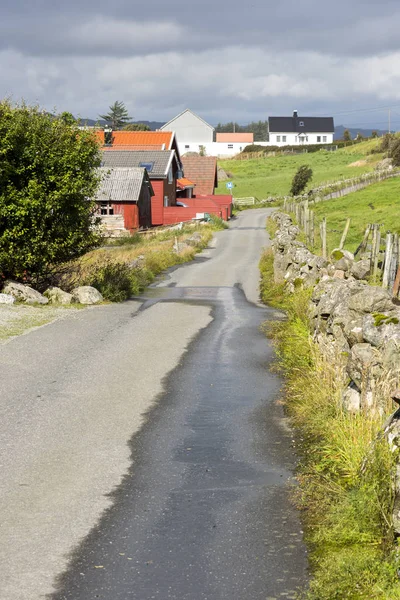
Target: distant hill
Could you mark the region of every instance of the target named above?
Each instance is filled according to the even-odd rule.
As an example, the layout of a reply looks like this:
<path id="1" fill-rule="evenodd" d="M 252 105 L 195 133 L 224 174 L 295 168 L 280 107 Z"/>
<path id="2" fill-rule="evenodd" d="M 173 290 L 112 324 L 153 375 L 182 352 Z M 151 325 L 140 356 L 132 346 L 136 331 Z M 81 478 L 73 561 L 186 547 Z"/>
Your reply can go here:
<path id="1" fill-rule="evenodd" d="M 356 138 L 359 132 L 363 137 L 371 137 L 373 131 L 377 131 L 378 135 L 381 136 L 388 132 L 385 130 L 380 130 L 376 128 L 367 129 L 363 129 L 347 127 L 340 125 L 335 127 L 334 140 L 343 139 L 343 134 L 347 128 L 353 140 Z"/>
<path id="2" fill-rule="evenodd" d="M 80 122 L 82 125 L 93 126 L 97 125 L 101 126 L 105 126 L 107 122 L 101 119 L 96 120 L 87 118 L 80 118 Z M 142 123 L 150 127 L 150 130 L 154 131 L 158 129 L 165 124 L 163 123 L 165 122 L 147 121 L 135 121 L 131 123 Z"/>

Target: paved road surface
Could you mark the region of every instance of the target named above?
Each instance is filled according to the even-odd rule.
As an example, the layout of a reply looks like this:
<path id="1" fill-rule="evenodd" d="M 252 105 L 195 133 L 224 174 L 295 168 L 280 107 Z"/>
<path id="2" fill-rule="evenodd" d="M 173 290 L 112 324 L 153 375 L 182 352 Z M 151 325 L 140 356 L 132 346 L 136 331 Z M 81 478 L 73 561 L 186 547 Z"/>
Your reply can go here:
<path id="1" fill-rule="evenodd" d="M 90 309 L 17 339 L 3 347 L 0 357 L 0 446 L 2 519 L 0 525 L 0 600 L 78 600 L 105 599 L 251 600 L 294 597 L 294 590 L 305 581 L 307 565 L 298 516 L 288 502 L 288 489 L 293 463 L 290 434 L 276 402 L 280 381 L 267 370 L 273 353 L 258 326 L 274 312 L 258 305 L 258 258 L 267 241 L 265 226 L 266 210 L 242 212 L 229 230 L 218 233 L 212 246 L 193 262 L 174 271 L 140 300 Z"/>

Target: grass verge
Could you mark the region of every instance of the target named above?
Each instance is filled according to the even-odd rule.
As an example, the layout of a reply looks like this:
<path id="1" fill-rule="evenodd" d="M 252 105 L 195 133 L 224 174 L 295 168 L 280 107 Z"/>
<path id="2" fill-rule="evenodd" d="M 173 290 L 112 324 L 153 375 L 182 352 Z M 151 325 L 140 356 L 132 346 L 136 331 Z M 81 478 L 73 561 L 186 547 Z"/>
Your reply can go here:
<path id="1" fill-rule="evenodd" d="M 233 175 L 231 179 L 234 183 L 233 195 L 237 198 L 244 197 L 256 197 L 259 201 L 272 196 L 289 194 L 292 179 L 298 168 L 303 164 L 307 164 L 313 169 L 313 178 L 309 187 L 315 187 L 324 183 L 333 182 L 354 177 L 374 169 L 375 164 L 381 159 L 381 155 L 366 156 L 359 148 L 362 144 L 357 144 L 351 153 L 346 149 L 342 149 L 335 152 L 323 151 L 307 154 L 268 156 L 260 158 L 241 160 L 234 159 L 220 160 L 218 164 Z M 226 194 L 226 184 L 222 181 L 216 193 Z"/>
<path id="2" fill-rule="evenodd" d="M 134 295 L 138 295 L 144 288 L 154 281 L 155 277 L 170 267 L 190 261 L 194 256 L 208 245 L 214 231 L 225 228 L 226 224 L 216 222 L 208 225 L 185 226 L 180 230 L 170 230 L 152 234 L 147 237 L 136 238 L 130 243 L 124 239 L 120 245 L 113 244 L 90 252 L 78 260 L 66 265 L 56 282 L 62 289 L 69 290 L 79 285 L 92 285 L 98 289 L 106 300 L 113 301 L 122 301 Z"/>
<path id="3" fill-rule="evenodd" d="M 285 406 L 296 432 L 300 464 L 297 475 L 299 484 L 294 493 L 294 501 L 301 511 L 310 552 L 312 578 L 308 590 L 304 591 L 302 598 L 309 600 L 375 599 L 388 600 L 400 599 L 400 586 L 397 575 L 397 555 L 391 519 L 393 503 L 392 478 L 394 459 L 382 434 L 383 419 L 350 414 L 343 411 L 341 400 L 343 385 L 337 366 L 324 360 L 310 334 L 308 309 L 310 292 L 302 289 L 290 296 L 284 294 L 282 285 L 273 281 L 273 253 L 269 249 L 262 257 L 260 264 L 262 297 L 265 302 L 287 310 L 287 321 L 269 323 L 268 331 L 273 340 L 277 355 L 276 368 L 285 378 Z"/>

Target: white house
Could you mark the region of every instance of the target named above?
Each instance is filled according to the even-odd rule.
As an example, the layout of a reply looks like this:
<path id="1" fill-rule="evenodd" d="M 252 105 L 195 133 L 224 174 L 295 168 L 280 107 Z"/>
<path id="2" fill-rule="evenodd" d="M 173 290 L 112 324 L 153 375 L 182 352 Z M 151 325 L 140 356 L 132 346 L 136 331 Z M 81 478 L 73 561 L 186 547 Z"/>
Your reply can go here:
<path id="1" fill-rule="evenodd" d="M 213 127 L 197 115 L 188 109 L 185 110 L 160 128 L 160 130 L 167 131 L 175 131 L 181 154 L 185 144 L 193 144 L 197 145 L 197 153 L 199 150 L 198 146 L 207 144 L 213 142 L 214 134 L 214 127 Z"/>
<path id="2" fill-rule="evenodd" d="M 313 144 L 329 144 L 333 143 L 334 127 L 334 121 L 332 117 L 299 117 L 297 111 L 294 111 L 292 117 L 269 117 L 269 145 L 274 146 Z"/>

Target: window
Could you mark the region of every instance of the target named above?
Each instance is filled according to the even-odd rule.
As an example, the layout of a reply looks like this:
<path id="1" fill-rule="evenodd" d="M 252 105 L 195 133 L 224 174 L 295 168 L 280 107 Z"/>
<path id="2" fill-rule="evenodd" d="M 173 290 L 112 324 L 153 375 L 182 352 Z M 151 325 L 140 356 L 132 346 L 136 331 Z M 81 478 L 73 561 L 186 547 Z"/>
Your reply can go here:
<path id="1" fill-rule="evenodd" d="M 228 149 L 233 149 L 233 144 L 228 144 Z"/>
<path id="2" fill-rule="evenodd" d="M 101 202 L 100 207 L 100 214 L 103 215 L 112 215 L 114 214 L 114 210 L 112 205 L 111 202 Z"/>
<path id="3" fill-rule="evenodd" d="M 277 144 L 279 141 L 279 144 L 281 140 L 281 136 L 279 135 L 278 135 L 276 137 Z"/>
<path id="4" fill-rule="evenodd" d="M 327 141 L 327 136 L 323 136 L 323 142 L 326 143 Z"/>
<path id="5" fill-rule="evenodd" d="M 299 124 L 300 127 L 304 127 L 304 121 L 300 121 Z"/>
<path id="6" fill-rule="evenodd" d="M 185 145 L 185 149 L 189 149 L 190 147 L 190 145 Z"/>
<path id="7" fill-rule="evenodd" d="M 317 136 L 317 143 L 321 143 L 321 136 Z"/>
<path id="8" fill-rule="evenodd" d="M 152 162 L 141 162 L 139 163 L 139 167 L 145 168 L 149 173 L 153 170 L 154 165 L 154 161 Z"/>
<path id="9" fill-rule="evenodd" d="M 164 196 L 164 207 L 168 207 L 169 199 L 169 197 L 168 196 Z"/>
<path id="10" fill-rule="evenodd" d="M 282 142 L 286 142 L 287 140 L 287 136 L 282 136 Z"/>
<path id="11" fill-rule="evenodd" d="M 172 168 L 171 166 L 168 172 L 168 183 L 171 184 L 173 183 L 173 175 Z"/>

